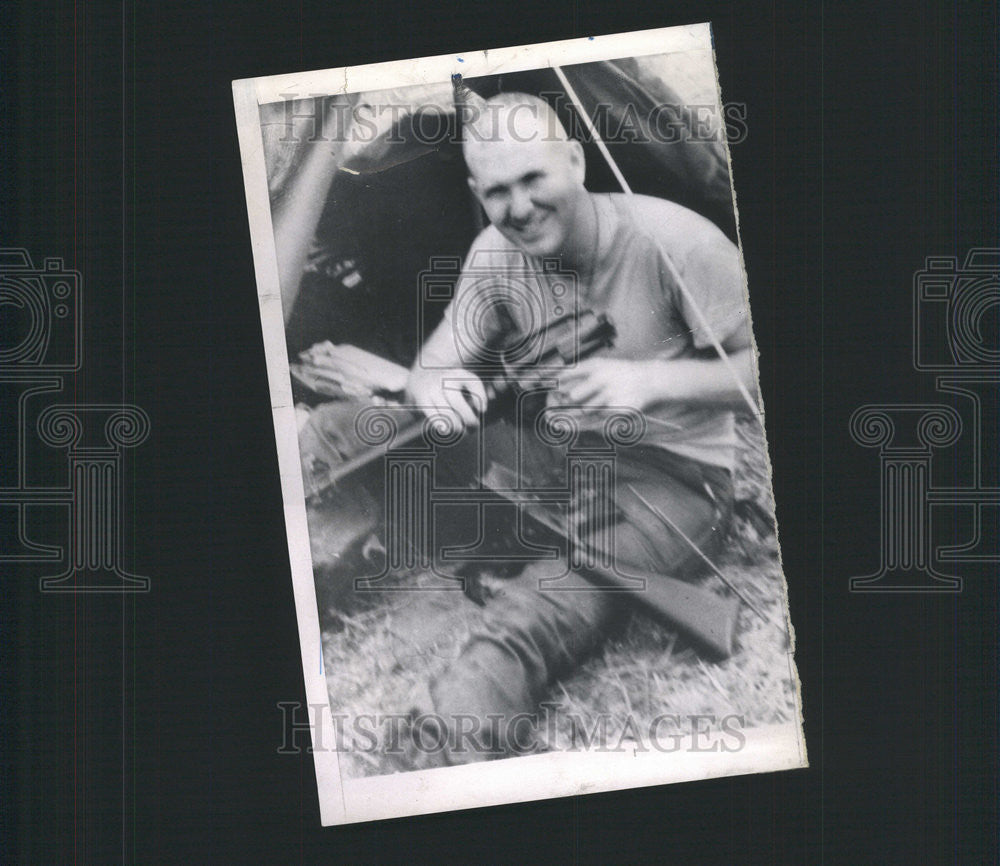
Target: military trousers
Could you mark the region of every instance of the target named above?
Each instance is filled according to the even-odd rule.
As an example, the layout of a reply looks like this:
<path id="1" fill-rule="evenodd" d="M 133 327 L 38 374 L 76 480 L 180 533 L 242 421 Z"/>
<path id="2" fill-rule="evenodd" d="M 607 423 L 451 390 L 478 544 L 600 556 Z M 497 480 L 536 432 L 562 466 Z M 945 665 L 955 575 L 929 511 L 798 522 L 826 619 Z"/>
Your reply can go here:
<path id="1" fill-rule="evenodd" d="M 629 594 L 602 587 L 584 567 L 574 567 L 567 544 L 560 557 L 529 562 L 517 576 L 498 581 L 467 641 L 453 660 L 415 695 L 408 713 L 419 724 L 438 728 L 427 736 L 444 762 L 456 763 L 518 753 L 533 748 L 529 722 L 553 685 L 595 652 L 622 622 L 630 608 Z M 722 540 L 732 509 L 733 490 L 730 470 L 676 455 L 663 448 L 639 445 L 614 452 L 612 518 L 599 528 L 573 522 L 574 502 L 566 512 L 567 531 L 581 545 L 621 576 L 642 575 L 649 579 L 663 574 L 683 581 L 699 570 L 696 548 L 708 555 Z M 310 471 L 322 474 L 357 455 L 364 447 L 357 434 L 358 405 L 338 402 L 318 409 L 300 436 L 307 487 Z M 550 487 L 553 467 L 566 462 L 566 451 L 517 434 L 509 423 L 496 421 L 479 434 L 492 461 L 518 467 L 526 486 Z M 483 462 L 460 448 L 451 452 L 450 483 Z M 325 529 L 311 518 L 310 533 L 316 535 Z M 381 495 L 377 484 L 368 491 L 373 499 Z M 471 727 L 479 733 L 474 738 L 461 735 Z M 654 512 L 668 516 L 672 527 Z"/>

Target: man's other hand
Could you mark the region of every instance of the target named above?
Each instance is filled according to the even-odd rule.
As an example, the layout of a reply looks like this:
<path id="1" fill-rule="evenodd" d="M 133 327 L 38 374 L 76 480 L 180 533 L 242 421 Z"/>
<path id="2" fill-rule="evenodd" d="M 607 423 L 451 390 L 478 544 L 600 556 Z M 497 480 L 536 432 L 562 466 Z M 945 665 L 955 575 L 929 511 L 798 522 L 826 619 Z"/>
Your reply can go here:
<path id="1" fill-rule="evenodd" d="M 461 429 L 478 426 L 481 414 L 487 409 L 488 397 L 484 384 L 478 377 L 459 367 L 443 369 L 426 369 L 417 365 L 410 372 L 406 388 L 408 397 L 413 405 L 429 416 L 439 414 L 448 418 Z"/>
<path id="2" fill-rule="evenodd" d="M 711 359 L 690 358 L 631 360 L 592 357 L 580 362 L 577 366 L 560 373 L 558 391 L 551 392 L 549 405 L 578 406 L 593 409 L 626 407 L 645 412 L 661 405 L 680 404 L 710 405 L 728 408 L 741 408 L 746 405 L 739 387 L 740 382 L 752 394 L 756 389 L 752 354 L 749 348 L 730 349 L 728 365 L 719 358 Z"/>
<path id="3" fill-rule="evenodd" d="M 549 405 L 564 405 L 598 409 L 614 407 L 625 407 L 643 411 L 648 408 L 650 387 L 648 372 L 642 362 L 605 358 L 588 358 L 572 368 L 559 372 L 559 388 L 550 395 Z"/>

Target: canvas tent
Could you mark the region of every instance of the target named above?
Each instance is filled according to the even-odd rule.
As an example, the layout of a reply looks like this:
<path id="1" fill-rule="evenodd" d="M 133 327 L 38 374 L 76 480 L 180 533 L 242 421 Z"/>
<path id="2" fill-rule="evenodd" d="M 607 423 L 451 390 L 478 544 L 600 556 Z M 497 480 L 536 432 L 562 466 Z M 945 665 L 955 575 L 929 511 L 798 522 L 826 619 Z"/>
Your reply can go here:
<path id="1" fill-rule="evenodd" d="M 444 309 L 421 295 L 421 276 L 435 259 L 461 260 L 485 219 L 467 184 L 455 113 L 417 127 L 406 117 L 393 128 L 390 145 L 383 140 L 357 172 L 338 171 L 333 179 L 314 234 L 297 299 L 287 318 L 286 336 L 291 356 L 322 340 L 355 345 L 408 367 L 422 340 L 417 322 L 431 328 Z M 642 58 L 566 66 L 563 71 L 634 191 L 674 200 L 712 219 L 733 241 L 736 237 L 729 174 L 718 116 L 706 103 L 694 110 L 664 79 L 662 68 Z M 570 133 L 584 144 L 587 166 L 586 186 L 593 192 L 617 192 L 620 188 L 578 115 L 578 110 L 551 68 L 464 80 L 469 89 L 485 99 L 502 91 L 536 94 L 551 104 Z M 272 206 L 277 207 L 290 190 L 307 148 L 323 146 L 288 131 L 310 112 L 276 102 L 261 109 Z M 706 91 L 715 100 L 714 79 Z"/>

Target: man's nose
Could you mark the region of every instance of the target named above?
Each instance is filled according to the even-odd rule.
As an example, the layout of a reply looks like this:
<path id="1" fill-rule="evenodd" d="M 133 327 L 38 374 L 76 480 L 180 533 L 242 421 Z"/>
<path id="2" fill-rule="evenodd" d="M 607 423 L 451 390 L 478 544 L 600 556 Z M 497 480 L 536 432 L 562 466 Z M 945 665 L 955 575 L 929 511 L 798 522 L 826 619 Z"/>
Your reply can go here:
<path id="1" fill-rule="evenodd" d="M 527 191 L 515 188 L 511 193 L 510 206 L 510 218 L 515 222 L 524 222 L 530 218 L 533 210 L 533 204 Z"/>

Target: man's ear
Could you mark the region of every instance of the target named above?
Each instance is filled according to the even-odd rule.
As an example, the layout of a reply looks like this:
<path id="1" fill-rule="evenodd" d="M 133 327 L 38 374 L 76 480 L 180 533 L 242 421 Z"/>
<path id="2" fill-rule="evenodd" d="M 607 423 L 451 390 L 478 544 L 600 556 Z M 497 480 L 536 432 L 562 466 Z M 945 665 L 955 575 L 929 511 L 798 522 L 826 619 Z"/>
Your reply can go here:
<path id="1" fill-rule="evenodd" d="M 583 186 L 585 182 L 586 171 L 586 167 L 584 151 L 580 142 L 571 138 L 568 142 L 570 158 L 570 164 L 574 179 L 579 185 Z"/>
<path id="2" fill-rule="evenodd" d="M 471 191 L 480 202 L 482 202 L 479 185 L 475 178 L 470 173 L 467 177 L 467 182 Z"/>

